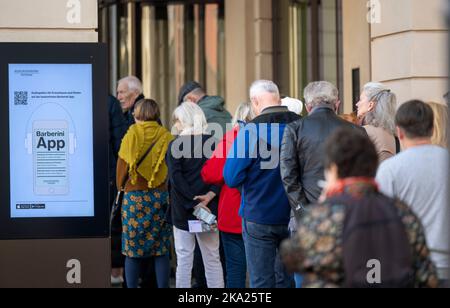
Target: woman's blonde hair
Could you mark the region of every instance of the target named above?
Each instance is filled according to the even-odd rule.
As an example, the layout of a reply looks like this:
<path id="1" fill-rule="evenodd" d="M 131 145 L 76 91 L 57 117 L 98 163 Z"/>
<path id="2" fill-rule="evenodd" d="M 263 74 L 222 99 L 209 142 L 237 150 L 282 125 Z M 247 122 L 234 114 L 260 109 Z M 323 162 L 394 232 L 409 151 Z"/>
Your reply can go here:
<path id="1" fill-rule="evenodd" d="M 136 120 L 145 122 L 152 121 L 158 121 L 160 118 L 160 112 L 158 104 L 154 100 L 150 99 L 143 99 L 139 101 L 136 104 L 133 114 Z"/>
<path id="2" fill-rule="evenodd" d="M 433 111 L 434 117 L 434 126 L 432 140 L 432 144 L 440 146 L 446 148 L 448 147 L 448 142 L 447 138 L 448 132 L 448 107 L 444 104 L 433 102 L 426 103 L 430 106 Z"/>
<path id="3" fill-rule="evenodd" d="M 236 111 L 233 119 L 232 124 L 234 127 L 240 121 L 246 122 L 247 123 L 253 120 L 255 116 L 251 103 L 247 102 L 240 104 Z"/>
<path id="4" fill-rule="evenodd" d="M 174 124 L 178 121 L 181 126 L 181 131 L 174 126 L 172 131 L 174 135 L 196 135 L 205 133 L 208 125 L 205 115 L 201 108 L 197 104 L 190 102 L 185 102 L 175 109 L 173 113 L 172 120 Z"/>

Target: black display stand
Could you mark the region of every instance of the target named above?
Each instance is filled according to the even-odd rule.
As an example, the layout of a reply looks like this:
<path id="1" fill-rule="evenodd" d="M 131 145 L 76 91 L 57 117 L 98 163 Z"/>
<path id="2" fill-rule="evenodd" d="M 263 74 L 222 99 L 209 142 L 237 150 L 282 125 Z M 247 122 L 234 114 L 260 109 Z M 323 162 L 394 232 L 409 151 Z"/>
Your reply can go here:
<path id="1" fill-rule="evenodd" d="M 107 48 L 104 44 L 90 43 L 0 43 L 0 129 L 2 141 L 0 148 L 0 171 L 2 178 L 0 189 L 2 200 L 0 207 L 0 287 L 108 287 L 110 283 L 110 256 L 108 186 L 108 146 L 107 71 Z M 94 217 L 29 218 L 11 218 L 10 195 L 10 154 L 9 92 L 8 67 L 12 64 L 92 64 L 92 119 L 85 118 L 93 123 L 93 153 L 94 169 L 92 183 L 94 183 Z"/>

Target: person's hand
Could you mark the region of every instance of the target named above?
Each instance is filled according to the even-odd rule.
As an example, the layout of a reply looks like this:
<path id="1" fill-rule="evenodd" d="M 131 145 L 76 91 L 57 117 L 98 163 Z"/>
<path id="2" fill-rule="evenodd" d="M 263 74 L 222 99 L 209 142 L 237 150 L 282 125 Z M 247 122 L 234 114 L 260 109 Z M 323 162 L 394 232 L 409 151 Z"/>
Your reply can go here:
<path id="1" fill-rule="evenodd" d="M 208 205 L 216 196 L 217 195 L 213 192 L 209 192 L 205 195 L 197 196 L 193 199 L 196 201 L 200 201 L 200 204 L 207 208 Z M 211 212 L 209 209 L 207 210 L 210 212 Z"/>
<path id="2" fill-rule="evenodd" d="M 325 181 L 319 181 L 319 188 L 320 186 L 322 188 L 322 192 L 318 200 L 319 203 L 324 203 L 326 201 L 328 192 L 329 190 L 329 184 Z"/>

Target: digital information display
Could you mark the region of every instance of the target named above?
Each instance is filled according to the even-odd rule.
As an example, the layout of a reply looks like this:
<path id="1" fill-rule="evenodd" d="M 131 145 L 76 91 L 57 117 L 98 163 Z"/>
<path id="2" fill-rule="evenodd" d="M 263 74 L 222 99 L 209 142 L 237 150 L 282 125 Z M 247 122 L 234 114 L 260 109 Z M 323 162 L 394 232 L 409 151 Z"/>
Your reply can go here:
<path id="1" fill-rule="evenodd" d="M 2 177 L 0 188 L 0 240 L 43 239 L 69 239 L 108 238 L 110 203 L 109 197 L 108 158 L 109 141 L 108 128 L 108 70 L 106 45 L 99 43 L 0 43 L 0 133 L 2 140 L 0 147 L 0 173 Z"/>
<path id="2" fill-rule="evenodd" d="M 10 205 L 12 218 L 59 217 L 94 217 L 93 151 L 92 96 L 92 64 L 9 64 L 9 122 L 10 144 Z"/>

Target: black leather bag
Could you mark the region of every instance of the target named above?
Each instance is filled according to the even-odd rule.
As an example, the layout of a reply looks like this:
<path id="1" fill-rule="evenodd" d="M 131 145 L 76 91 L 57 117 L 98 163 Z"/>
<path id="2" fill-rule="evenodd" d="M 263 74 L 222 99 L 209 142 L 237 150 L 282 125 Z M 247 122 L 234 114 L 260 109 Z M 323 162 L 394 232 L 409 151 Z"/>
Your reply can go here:
<path id="1" fill-rule="evenodd" d="M 129 179 L 129 176 L 127 175 L 124 180 L 119 191 L 118 192 L 113 204 L 110 217 L 110 225 L 112 230 L 116 224 L 117 225 L 116 221 L 122 221 L 116 217 L 121 217 L 121 214 L 120 216 L 123 201 L 125 193 L 125 187 Z M 140 160 L 138 163 L 136 168 L 138 169 L 145 159 L 147 157 L 154 147 L 156 143 L 155 143 L 153 144 L 152 144 L 144 155 Z"/>

